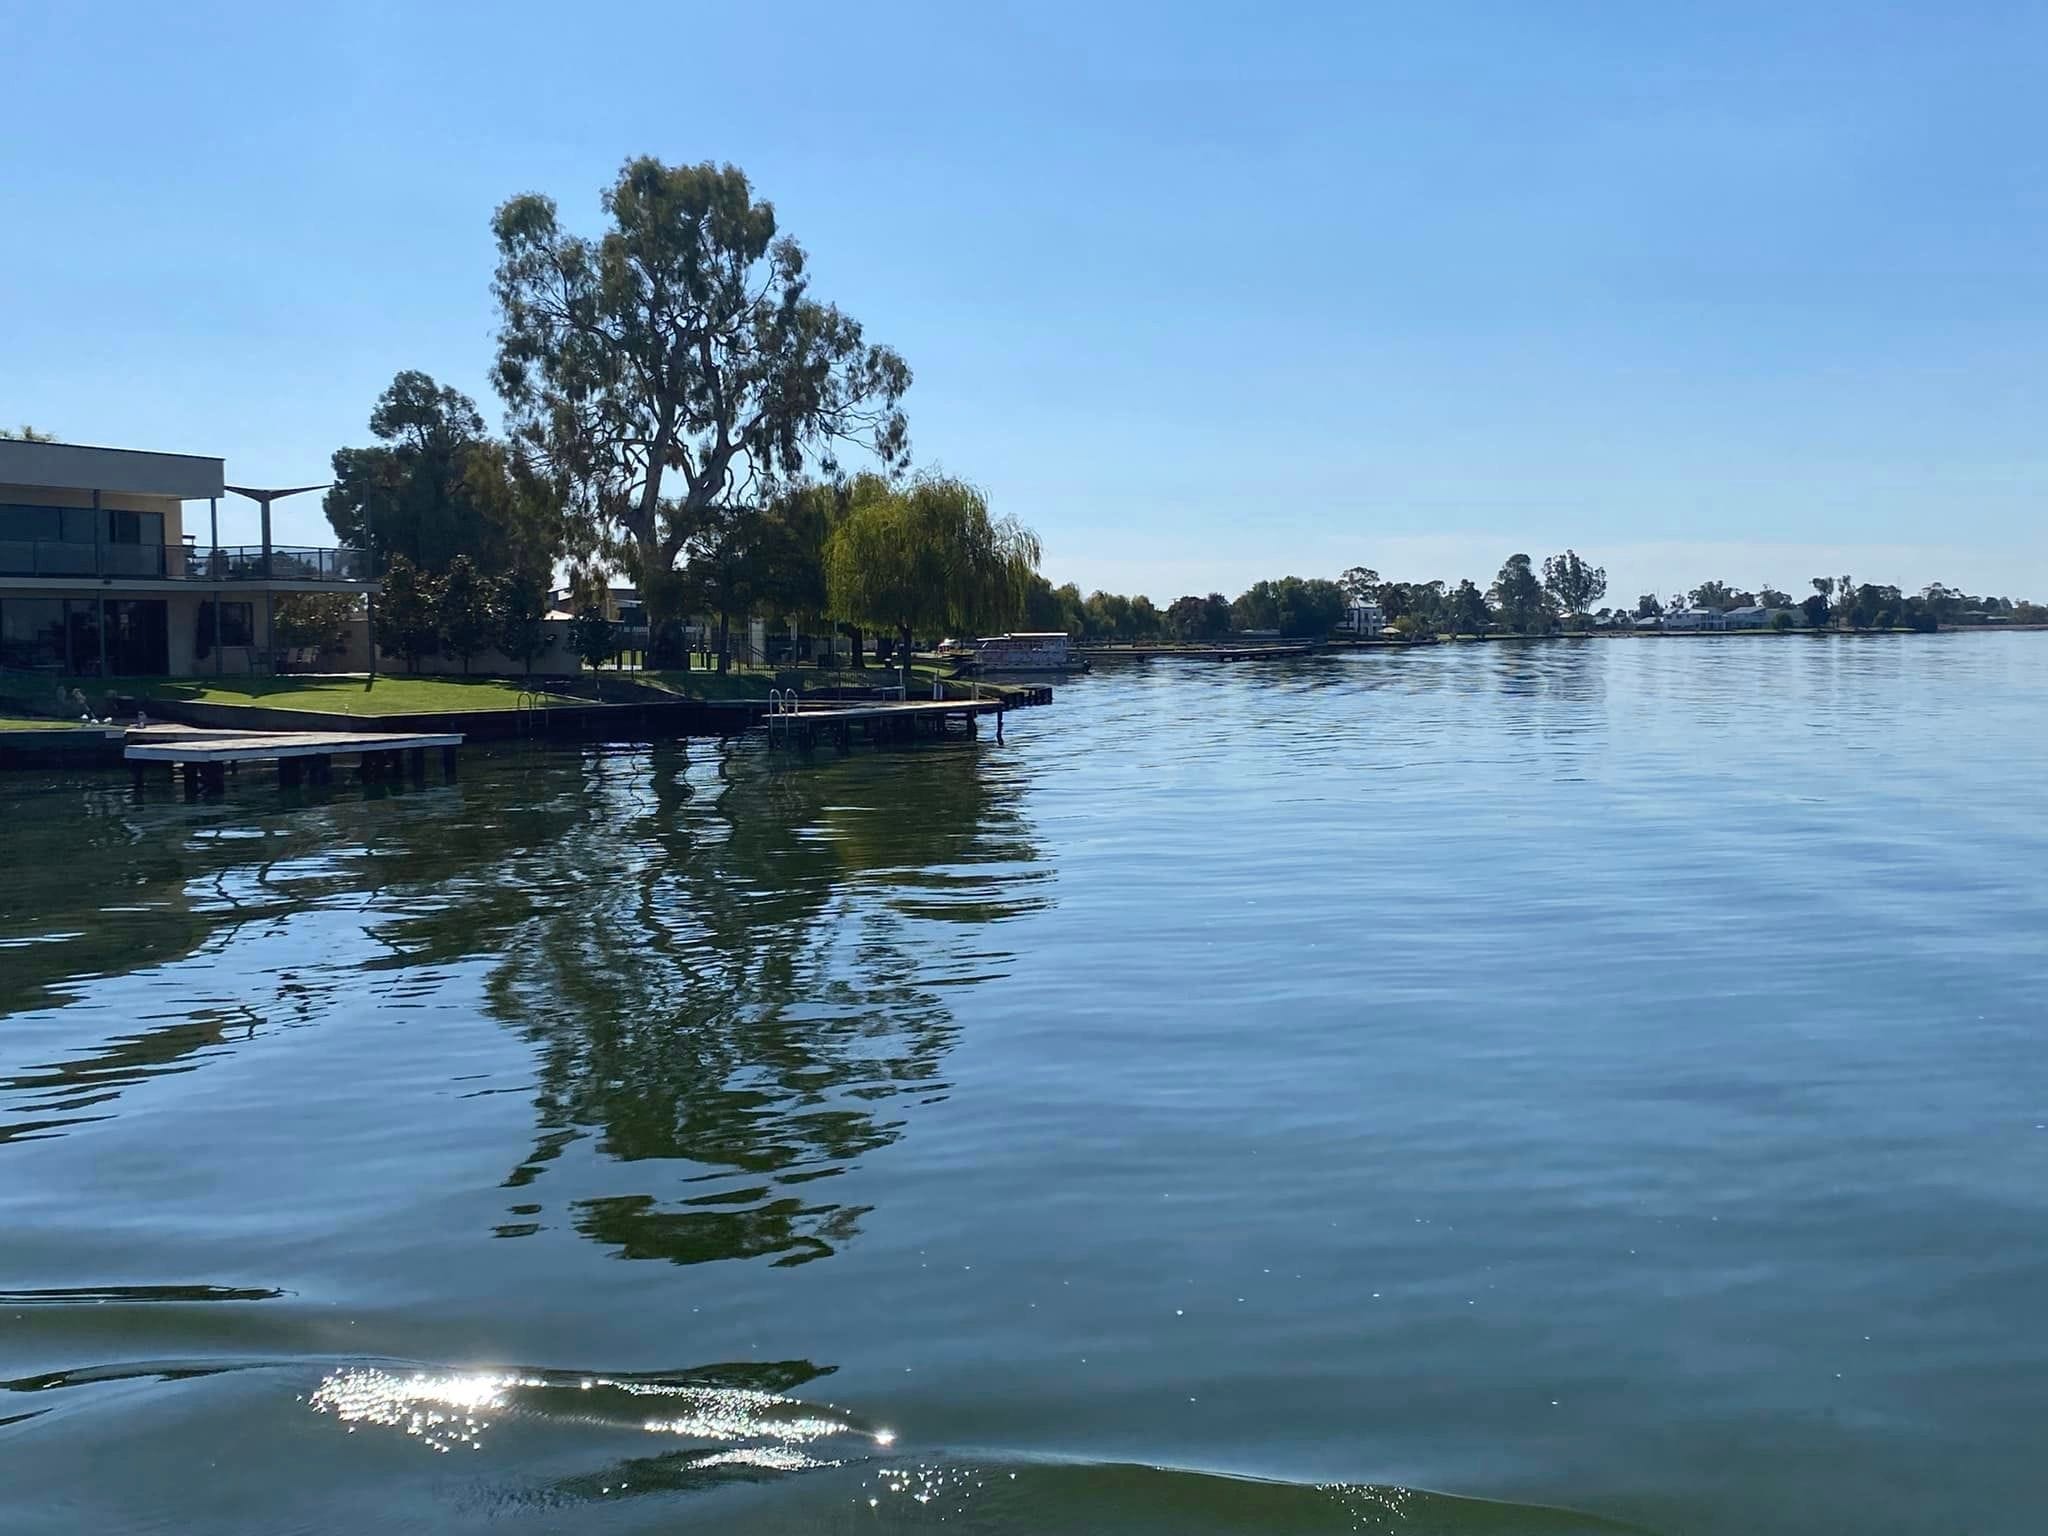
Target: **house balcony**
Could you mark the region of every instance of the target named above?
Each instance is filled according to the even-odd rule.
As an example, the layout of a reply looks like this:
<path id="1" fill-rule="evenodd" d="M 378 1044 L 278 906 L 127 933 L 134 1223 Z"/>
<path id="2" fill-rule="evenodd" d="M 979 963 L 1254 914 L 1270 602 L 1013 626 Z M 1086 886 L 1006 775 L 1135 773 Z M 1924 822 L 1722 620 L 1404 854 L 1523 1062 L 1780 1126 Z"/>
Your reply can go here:
<path id="1" fill-rule="evenodd" d="M 362 585 L 371 582 L 369 557 L 365 551 L 343 548 L 238 546 L 202 549 L 188 544 L 94 544 L 58 541 L 0 541 L 0 577 L 106 580 L 187 581 L 214 584 L 248 582 L 319 583 Z"/>

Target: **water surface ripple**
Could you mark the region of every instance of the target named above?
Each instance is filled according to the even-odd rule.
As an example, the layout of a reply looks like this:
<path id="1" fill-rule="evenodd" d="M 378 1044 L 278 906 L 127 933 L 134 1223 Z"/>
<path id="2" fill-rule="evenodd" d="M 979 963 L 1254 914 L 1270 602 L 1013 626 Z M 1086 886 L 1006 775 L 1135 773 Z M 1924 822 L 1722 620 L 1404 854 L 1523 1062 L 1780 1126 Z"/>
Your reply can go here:
<path id="1" fill-rule="evenodd" d="M 2039 1039 L 2048 980 L 2048 830 L 2036 757 L 2048 733 L 2048 638 L 2025 634 L 1461 647 L 1250 668 L 1166 663 L 1101 672 L 1009 722 L 1006 743 L 786 760 L 750 744 L 473 752 L 457 785 L 280 793 L 247 776 L 220 801 L 130 800 L 114 776 L 0 777 L 0 1473 L 8 1531 L 460 1529 L 1582 1533 L 2033 1532 L 2048 1496 L 2038 1428 L 2048 1392 L 2048 1076 Z"/>

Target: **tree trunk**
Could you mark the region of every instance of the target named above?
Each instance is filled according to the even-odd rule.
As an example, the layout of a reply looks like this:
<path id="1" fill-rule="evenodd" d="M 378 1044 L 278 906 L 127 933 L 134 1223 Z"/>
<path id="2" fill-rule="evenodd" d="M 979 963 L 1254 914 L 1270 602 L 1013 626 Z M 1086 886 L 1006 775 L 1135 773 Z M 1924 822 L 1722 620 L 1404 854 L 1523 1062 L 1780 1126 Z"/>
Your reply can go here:
<path id="1" fill-rule="evenodd" d="M 722 676 L 729 672 L 729 614 L 722 610 L 719 615 L 717 673 Z"/>
<path id="2" fill-rule="evenodd" d="M 852 650 L 851 665 L 854 670 L 865 670 L 866 663 L 864 651 L 864 631 L 858 626 L 847 625 L 842 627 L 852 642 Z"/>
<path id="3" fill-rule="evenodd" d="M 901 678 L 904 699 L 909 699 L 909 691 L 912 654 L 912 631 L 908 624 L 899 624 L 899 634 Z"/>
<path id="4" fill-rule="evenodd" d="M 674 567 L 683 547 L 679 537 L 661 538 L 650 526 L 647 532 L 633 532 L 640 566 L 635 575 L 648 637 L 643 657 L 650 655 L 656 668 L 680 665 L 688 670 L 688 645 L 679 644 L 682 614 Z M 623 670 L 623 641 L 617 669 Z"/>

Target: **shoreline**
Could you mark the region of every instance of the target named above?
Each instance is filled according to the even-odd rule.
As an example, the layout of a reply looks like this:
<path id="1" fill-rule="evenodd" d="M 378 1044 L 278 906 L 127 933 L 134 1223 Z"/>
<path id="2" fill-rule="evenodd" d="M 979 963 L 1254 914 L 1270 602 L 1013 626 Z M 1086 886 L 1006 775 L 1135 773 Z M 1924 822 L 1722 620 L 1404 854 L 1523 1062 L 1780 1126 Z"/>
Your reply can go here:
<path id="1" fill-rule="evenodd" d="M 1186 643 L 1158 642 L 1076 643 L 1074 653 L 1090 660 L 1210 659 L 1220 651 L 1243 657 L 1265 651 L 1279 653 L 1268 659 L 1358 651 L 1401 651 L 1453 644 L 1618 640 L 1794 638 L 1847 639 L 1987 633 L 2048 633 L 2048 624 L 1948 625 L 1932 631 L 1906 628 L 1874 629 L 1751 628 L 1741 629 L 1639 629 L 1563 630 L 1540 634 L 1492 633 L 1442 633 L 1409 639 L 1266 639 L 1233 645 L 1227 641 Z"/>
<path id="2" fill-rule="evenodd" d="M 338 682 L 364 682 L 362 674 L 303 674 L 303 688 L 273 687 L 242 702 L 178 695 L 187 679 L 162 679 L 161 690 L 139 691 L 140 679 L 113 679 L 94 707 L 112 706 L 110 720 L 93 724 L 50 717 L 0 717 L 0 768 L 118 767 L 123 763 L 127 733 L 140 710 L 159 723 L 244 733 L 307 732 L 458 733 L 472 740 L 583 743 L 727 739 L 747 733 L 769 716 L 771 687 L 794 686 L 807 701 L 846 701 L 868 697 L 879 683 L 853 683 L 836 674 L 807 689 L 810 678 L 746 677 L 762 687 L 718 697 L 688 694 L 661 682 L 606 673 L 601 686 L 628 697 L 598 698 L 523 690 L 538 703 L 464 708 L 400 708 L 378 713 L 301 707 L 304 701 L 326 702 Z M 1049 686 L 983 681 L 977 692 L 1011 710 L 1050 704 Z M 591 685 L 594 679 L 496 679 L 479 675 L 458 686 L 532 682 L 564 688 Z M 964 699 L 972 690 L 956 680 L 941 679 L 946 698 Z"/>
<path id="3" fill-rule="evenodd" d="M 215 730 L 457 732 L 479 741 L 613 742 L 664 739 L 725 739 L 746 733 L 768 715 L 767 689 L 785 679 L 763 680 L 763 689 L 712 697 L 684 693 L 662 681 L 640 681 L 635 674 L 603 674 L 602 684 L 626 683 L 631 698 L 607 700 L 559 693 L 538 706 L 342 712 L 271 703 L 234 703 L 176 696 L 182 679 L 161 679 L 163 692 L 128 692 L 139 679 L 116 679 L 109 695 L 119 716 L 145 709 L 161 721 Z M 1364 652 L 1394 653 L 1470 644 L 1530 645 L 1610 640 L 1735 640 L 1761 637 L 1848 640 L 1975 633 L 2045 633 L 2048 625 L 1965 625 L 1935 630 L 1583 630 L 1536 634 L 1437 635 L 1413 639 L 1260 640 L 1235 644 L 1143 643 L 1075 646 L 1075 653 L 1103 665 L 1182 659 L 1235 667 Z M 119 720 L 91 726 L 61 718 L 5 718 L 0 728 L 0 769 L 121 766 L 127 729 Z M 1001 696 L 1008 708 L 1052 704 L 1056 688 L 983 680 L 978 687 Z M 850 697 L 875 687 L 836 676 L 812 689 L 796 685 L 807 698 Z M 269 696 L 306 697 L 333 687 L 343 674 L 304 674 L 304 689 L 272 688 Z M 566 689 L 599 682 L 594 676 L 529 680 Z M 477 676 L 464 682 L 512 684 L 530 681 Z M 951 697 L 963 680 L 940 679 Z"/>

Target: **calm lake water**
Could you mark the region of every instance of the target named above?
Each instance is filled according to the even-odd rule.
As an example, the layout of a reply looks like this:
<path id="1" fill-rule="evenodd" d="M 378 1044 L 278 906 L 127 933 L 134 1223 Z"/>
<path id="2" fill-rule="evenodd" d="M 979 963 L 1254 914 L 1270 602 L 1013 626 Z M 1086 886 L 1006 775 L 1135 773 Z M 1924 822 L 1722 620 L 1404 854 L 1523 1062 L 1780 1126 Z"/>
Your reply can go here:
<path id="1" fill-rule="evenodd" d="M 459 785 L 281 795 L 249 776 L 216 803 L 131 802 L 120 776 L 0 777 L 0 1527 L 18 1532 L 389 1530 L 1584 1533 L 2036 1533 L 2048 1518 L 2048 814 L 2048 636 L 1959 636 L 1473 646 L 1246 669 L 1166 663 L 1081 680 L 989 742 L 788 762 L 753 745 L 469 753 Z"/>

